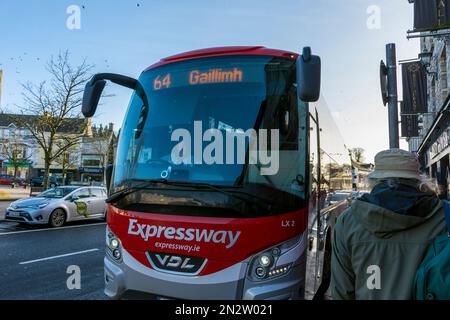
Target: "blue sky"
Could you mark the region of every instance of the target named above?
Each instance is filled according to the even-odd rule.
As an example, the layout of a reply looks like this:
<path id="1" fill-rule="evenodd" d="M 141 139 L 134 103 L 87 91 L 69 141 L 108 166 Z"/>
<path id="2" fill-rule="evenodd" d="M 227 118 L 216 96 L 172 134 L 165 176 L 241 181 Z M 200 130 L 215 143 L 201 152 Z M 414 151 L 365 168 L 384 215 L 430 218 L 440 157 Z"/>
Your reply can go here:
<path id="1" fill-rule="evenodd" d="M 387 110 L 381 104 L 378 73 L 379 61 L 385 57 L 385 43 L 396 42 L 399 60 L 418 57 L 419 45 L 418 40 L 406 40 L 406 31 L 412 27 L 413 7 L 405 0 L 276 0 L 226 0 L 218 1 L 192 0 L 188 1 L 136 0 L 118 0 L 114 1 L 98 0 L 48 0 L 34 1 L 16 0 L 0 2 L 0 68 L 4 70 L 2 107 L 14 111 L 14 106 L 22 102 L 20 83 L 41 81 L 46 79 L 45 64 L 49 57 L 63 50 L 70 50 L 74 64 L 85 58 L 96 66 L 95 71 L 117 72 L 137 77 L 143 69 L 166 56 L 198 48 L 232 45 L 260 45 L 299 52 L 304 45 L 312 46 L 314 52 L 321 55 L 323 66 L 323 94 L 347 145 L 366 149 L 368 161 L 372 159 L 376 152 L 388 147 Z M 117 127 L 121 126 L 129 95 L 128 90 L 110 86 L 107 92 L 117 94 L 101 106 L 101 111 L 95 121 L 103 123 L 114 122 Z M 81 11 L 81 30 L 70 30 L 66 28 L 67 8 L 71 5 L 85 6 Z M 372 5 L 380 6 L 381 29 L 369 30 L 366 23 L 369 16 L 366 9 Z"/>

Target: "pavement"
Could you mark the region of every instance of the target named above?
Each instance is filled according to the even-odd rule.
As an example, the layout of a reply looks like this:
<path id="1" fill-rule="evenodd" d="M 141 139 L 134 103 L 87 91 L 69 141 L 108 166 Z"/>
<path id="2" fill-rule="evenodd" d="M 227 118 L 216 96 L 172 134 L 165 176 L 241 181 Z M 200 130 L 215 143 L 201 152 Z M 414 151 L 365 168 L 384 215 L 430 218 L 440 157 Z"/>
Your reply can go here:
<path id="1" fill-rule="evenodd" d="M 9 186 L 0 186 L 0 201 L 12 201 L 28 197 L 30 196 L 30 188 L 23 189 L 22 187 L 18 188 L 14 188 L 14 189 Z"/>
<path id="2" fill-rule="evenodd" d="M 13 222 L 2 221 L 4 214 L 4 210 L 10 202 L 0 201 L 0 300 L 102 300 L 107 298 L 103 292 L 104 287 L 103 272 L 103 262 L 105 246 L 105 230 L 106 224 L 98 221 L 74 223 L 70 223 L 65 227 L 58 229 L 50 229 L 46 227 L 35 227 L 23 226 Z M 68 269 L 71 265 L 79 267 L 80 273 L 80 289 L 70 290 L 67 285 L 68 278 L 74 273 L 67 274 Z"/>

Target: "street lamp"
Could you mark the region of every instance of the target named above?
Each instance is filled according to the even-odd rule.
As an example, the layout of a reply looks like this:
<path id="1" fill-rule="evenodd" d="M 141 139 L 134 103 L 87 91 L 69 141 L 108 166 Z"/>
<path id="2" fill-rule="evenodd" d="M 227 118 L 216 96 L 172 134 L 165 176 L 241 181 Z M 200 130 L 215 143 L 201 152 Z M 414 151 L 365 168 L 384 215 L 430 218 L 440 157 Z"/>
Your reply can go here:
<path id="1" fill-rule="evenodd" d="M 429 51 L 424 51 L 420 53 L 419 54 L 418 56 L 423 66 L 425 67 L 427 74 L 436 74 L 436 72 L 434 72 L 430 71 L 431 66 L 431 62 L 433 53 Z"/>

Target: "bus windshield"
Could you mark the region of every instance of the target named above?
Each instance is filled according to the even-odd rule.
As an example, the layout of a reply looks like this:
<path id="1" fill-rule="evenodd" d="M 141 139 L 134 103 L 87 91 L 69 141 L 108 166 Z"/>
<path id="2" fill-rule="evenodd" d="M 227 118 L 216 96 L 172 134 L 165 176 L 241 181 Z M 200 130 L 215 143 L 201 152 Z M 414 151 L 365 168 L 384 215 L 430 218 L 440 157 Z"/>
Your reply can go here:
<path id="1" fill-rule="evenodd" d="M 305 146 L 299 146 L 299 130 L 299 112 L 305 112 L 303 103 L 299 108 L 295 92 L 295 60 L 263 56 L 235 56 L 231 57 L 210 58 L 174 63 L 143 72 L 139 80 L 140 85 L 133 95 L 120 136 L 112 192 L 117 192 L 129 185 L 132 180 L 160 179 L 197 184 L 208 184 L 221 187 L 243 187 L 251 185 L 258 185 L 286 191 L 292 195 L 304 197 L 299 186 L 292 188 L 292 184 L 299 176 L 304 177 Z M 261 129 L 280 131 L 278 145 L 281 155 L 277 158 L 276 171 L 266 176 L 261 174 L 262 165 L 249 162 L 249 130 L 259 131 Z M 290 124 L 286 130 L 280 130 L 280 115 L 283 111 Z M 267 143 L 264 151 L 271 157 L 272 133 L 268 133 L 265 139 Z M 243 146 L 236 143 L 243 136 Z"/>

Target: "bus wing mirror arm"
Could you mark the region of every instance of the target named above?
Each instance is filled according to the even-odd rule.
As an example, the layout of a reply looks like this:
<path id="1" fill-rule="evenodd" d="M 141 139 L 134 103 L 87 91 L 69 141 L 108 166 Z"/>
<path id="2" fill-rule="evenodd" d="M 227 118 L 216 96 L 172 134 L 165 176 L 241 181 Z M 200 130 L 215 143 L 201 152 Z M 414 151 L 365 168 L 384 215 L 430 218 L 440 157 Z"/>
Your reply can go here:
<path id="1" fill-rule="evenodd" d="M 94 116 L 97 109 L 98 104 L 106 84 L 107 80 L 117 84 L 134 90 L 139 82 L 136 79 L 118 74 L 108 73 L 101 73 L 93 76 L 91 80 L 86 84 L 83 97 L 82 108 L 82 113 L 86 118 L 90 118 Z"/>
<path id="2" fill-rule="evenodd" d="M 303 54 L 298 57 L 297 62 L 297 90 L 298 98 L 303 101 L 308 102 L 315 102 L 319 100 L 321 88 L 321 60 L 319 56 L 312 55 L 310 46 L 303 49 Z"/>

